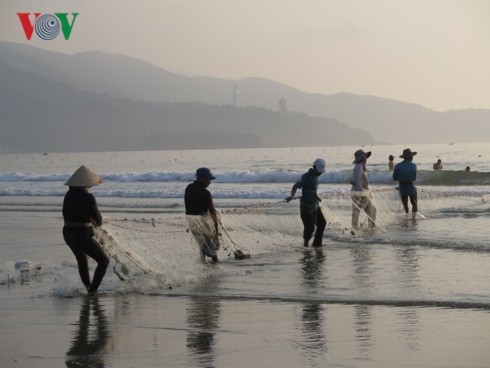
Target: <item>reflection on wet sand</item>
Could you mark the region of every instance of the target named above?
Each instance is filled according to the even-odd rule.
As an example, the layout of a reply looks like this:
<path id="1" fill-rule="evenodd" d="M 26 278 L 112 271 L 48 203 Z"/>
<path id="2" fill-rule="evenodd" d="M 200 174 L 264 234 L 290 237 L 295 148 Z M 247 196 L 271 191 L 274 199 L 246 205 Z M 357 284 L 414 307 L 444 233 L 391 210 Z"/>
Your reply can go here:
<path id="1" fill-rule="evenodd" d="M 371 321 L 371 314 L 372 306 L 360 305 L 354 305 L 355 315 L 355 319 L 354 323 L 355 329 L 355 337 L 357 344 L 359 354 L 358 358 L 362 358 L 364 359 L 369 358 L 371 351 L 373 343 L 370 329 Z"/>
<path id="2" fill-rule="evenodd" d="M 371 332 L 371 325 L 374 325 L 372 314 L 374 309 L 374 306 L 358 304 L 354 306 L 355 314 L 355 336 L 357 343 L 359 355 L 358 358 L 369 359 L 375 344 L 374 336 Z M 355 284 L 354 288 L 361 291 L 365 291 L 365 296 L 369 297 L 370 293 L 369 290 L 376 287 L 375 283 L 372 278 L 374 272 L 371 268 L 371 259 L 370 248 L 362 247 L 356 247 L 351 250 L 352 260 L 352 279 Z M 420 280 L 417 250 L 413 247 L 403 247 L 396 250 L 396 254 L 399 265 L 398 264 L 399 275 L 395 276 L 407 290 L 413 289 L 416 290 L 420 285 Z M 406 308 L 396 307 L 396 316 L 401 319 L 401 324 L 395 324 L 401 326 L 400 336 L 404 337 L 406 347 L 410 351 L 415 351 L 419 349 L 417 342 L 419 325 L 418 314 L 417 310 L 412 308 Z"/>
<path id="3" fill-rule="evenodd" d="M 325 262 L 326 257 L 322 249 L 318 248 L 319 249 L 312 249 L 312 251 L 305 251 L 305 252 L 301 260 L 301 273 L 303 284 L 306 288 L 313 288 L 317 287 L 319 282 L 322 278 L 323 274 L 323 266 Z"/>
<path id="4" fill-rule="evenodd" d="M 372 347 L 372 338 L 370 329 L 371 321 L 371 306 L 363 305 L 354 305 L 355 317 L 354 323 L 355 337 L 357 343 L 359 358 L 369 358 Z M 353 281 L 356 284 L 355 289 L 367 291 L 375 285 L 371 280 L 371 272 L 370 265 L 371 257 L 369 249 L 361 246 L 352 248 L 351 252 L 352 258 L 353 271 L 352 275 Z"/>
<path id="5" fill-rule="evenodd" d="M 399 278 L 402 285 L 408 290 L 417 290 L 421 284 L 419 258 L 416 247 L 410 246 L 408 247 L 400 247 L 396 252 L 400 273 Z M 403 308 L 396 314 L 403 319 L 401 334 L 404 338 L 407 349 L 412 352 L 420 349 L 419 343 L 420 323 L 418 314 L 418 309 L 414 308 Z"/>
<path id="6" fill-rule="evenodd" d="M 419 263 L 417 251 L 414 246 L 408 246 L 406 247 L 399 247 L 396 251 L 396 256 L 399 264 L 398 268 L 400 273 L 398 277 L 403 286 L 409 289 L 416 289 L 420 286 Z"/>
<path id="7" fill-rule="evenodd" d="M 78 325 L 77 329 L 70 348 L 66 354 L 66 367 L 72 367 L 101 368 L 105 366 L 104 357 L 104 350 L 107 344 L 109 337 L 107 320 L 103 309 L 99 302 L 97 294 L 92 296 L 87 296 L 82 300 Z"/>
<path id="8" fill-rule="evenodd" d="M 213 367 L 216 359 L 216 353 L 214 349 L 216 331 L 219 326 L 220 303 L 216 301 L 199 298 L 191 298 L 188 305 L 187 310 L 188 315 L 187 322 L 189 329 L 187 336 L 187 347 L 192 355 L 196 360 L 200 367 Z"/>
<path id="9" fill-rule="evenodd" d="M 302 336 L 302 342 L 295 345 L 301 349 L 301 353 L 309 362 L 309 366 L 323 366 L 326 360 L 327 347 L 326 338 L 323 328 L 324 322 L 325 306 L 320 303 L 306 303 L 302 305 L 301 323 L 302 322 L 301 332 Z M 305 252 L 301 260 L 301 270 L 302 282 L 306 290 L 310 289 L 314 290 L 322 279 L 325 262 L 326 257 L 321 248 Z"/>

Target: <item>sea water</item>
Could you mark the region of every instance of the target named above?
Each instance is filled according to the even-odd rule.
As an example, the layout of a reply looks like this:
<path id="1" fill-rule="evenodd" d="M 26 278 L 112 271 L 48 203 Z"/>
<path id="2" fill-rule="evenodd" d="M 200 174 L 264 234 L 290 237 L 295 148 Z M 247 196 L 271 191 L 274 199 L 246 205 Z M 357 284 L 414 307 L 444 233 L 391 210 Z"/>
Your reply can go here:
<path id="1" fill-rule="evenodd" d="M 388 165 L 388 155 L 398 157 L 406 146 L 369 146 L 361 148 L 372 153 L 367 166 L 373 199 L 378 209 L 378 230 L 350 235 L 350 178 L 354 151 L 362 147 L 297 147 L 260 149 L 16 154 L 0 154 L 0 309 L 4 317 L 0 323 L 0 362 L 3 367 L 32 365 L 44 366 L 101 365 L 124 367 L 260 366 L 417 367 L 485 367 L 489 365 L 490 281 L 487 274 L 490 263 L 489 225 L 490 215 L 490 145 L 484 144 L 411 145 L 418 171 L 419 210 L 427 219 L 405 217 Z M 102 294 L 94 299 L 86 299 L 71 252 L 63 242 L 61 207 L 68 177 L 83 163 L 103 177 L 105 183 L 92 189 L 108 227 L 134 257 L 139 256 L 164 279 L 121 281 L 110 267 L 101 287 Z M 193 180 L 196 168 L 208 166 L 217 179 L 209 186 L 226 232 L 218 266 L 201 264 L 191 235 L 186 232 L 183 202 L 184 187 Z M 299 201 L 285 202 L 293 184 L 317 157 L 327 160 L 327 171 L 320 178 L 319 192 L 328 222 L 322 249 L 303 248 Z M 235 244 L 252 253 L 251 259 L 235 260 L 232 251 Z M 431 165 L 440 157 L 444 170 L 435 172 Z"/>

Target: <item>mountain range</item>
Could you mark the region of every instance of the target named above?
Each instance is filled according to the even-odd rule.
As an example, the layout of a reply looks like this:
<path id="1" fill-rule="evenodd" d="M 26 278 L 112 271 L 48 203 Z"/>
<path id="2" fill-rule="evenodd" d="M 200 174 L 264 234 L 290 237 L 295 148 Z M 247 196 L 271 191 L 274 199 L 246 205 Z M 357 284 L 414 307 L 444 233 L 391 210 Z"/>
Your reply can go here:
<path id="1" fill-rule="evenodd" d="M 188 77 L 169 72 L 144 61 L 126 56 L 97 52 L 85 52 L 69 55 L 49 51 L 23 44 L 0 42 L 0 151 L 81 151 L 253 147 L 351 145 L 367 145 L 379 143 L 415 143 L 480 142 L 490 138 L 490 110 L 455 110 L 444 112 L 433 111 L 421 106 L 372 96 L 361 96 L 344 93 L 332 95 L 312 94 L 269 80 L 257 78 L 230 80 L 208 77 Z M 234 106 L 232 96 L 235 87 L 238 92 L 238 98 Z M 279 99 L 284 101 L 283 109 L 278 111 Z"/>

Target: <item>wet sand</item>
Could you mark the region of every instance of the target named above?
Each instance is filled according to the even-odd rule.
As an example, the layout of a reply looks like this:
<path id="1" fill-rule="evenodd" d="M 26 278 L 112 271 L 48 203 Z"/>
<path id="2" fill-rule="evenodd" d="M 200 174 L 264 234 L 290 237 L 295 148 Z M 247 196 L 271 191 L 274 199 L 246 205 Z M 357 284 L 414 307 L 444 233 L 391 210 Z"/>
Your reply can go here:
<path id="1" fill-rule="evenodd" d="M 463 311 L 451 309 L 303 303 L 227 300 L 197 297 L 172 297 L 153 295 L 101 296 L 97 297 L 24 299 L 21 304 L 15 302 L 14 293 L 2 293 L 1 311 L 2 315 L 0 338 L 1 346 L 0 363 L 2 367 L 81 367 L 274 367 L 323 366 L 337 367 L 487 367 L 490 360 L 488 324 L 489 316 L 487 311 Z"/>
<path id="2" fill-rule="evenodd" d="M 74 260 L 62 240 L 59 214 L 52 212 L 1 211 L 0 216 L 0 258 L 3 263 L 23 259 L 49 263 L 52 271 L 39 277 L 31 277 L 28 282 L 0 285 L 0 367 L 6 367 L 200 367 L 403 367 L 488 367 L 490 360 L 490 313 L 486 303 L 448 306 L 426 303 L 381 303 L 379 297 L 372 303 L 368 298 L 349 301 L 314 297 L 320 283 L 339 277 L 337 293 L 342 294 L 342 277 L 349 277 L 346 263 L 340 263 L 352 250 L 333 245 L 321 254 L 301 249 L 281 256 L 281 261 L 272 255 L 260 258 L 261 266 L 249 268 L 244 263 L 235 275 L 212 278 L 170 290 L 163 289 L 145 293 L 127 293 L 115 291 L 93 297 L 59 292 L 67 283 L 75 290 L 79 283 L 74 266 L 68 269 L 56 266 Z M 479 257 L 460 253 L 459 258 L 470 257 L 471 262 L 446 277 L 463 278 L 465 274 L 484 267 L 489 258 L 484 254 Z M 376 285 L 376 277 L 366 277 L 360 272 L 354 281 L 360 294 L 365 290 L 376 289 L 383 295 L 383 284 Z M 384 266 L 358 254 L 357 267 L 370 267 L 371 276 Z M 443 264 L 450 260 L 443 251 L 431 250 L 418 257 L 428 261 L 428 254 Z M 401 273 L 412 272 L 411 280 L 428 277 L 419 270 L 431 269 L 420 262 L 416 269 L 400 269 Z M 288 297 L 288 290 L 294 291 L 308 287 L 310 298 Z M 261 287 L 261 283 L 277 287 L 279 298 Z M 468 286 L 468 292 L 485 294 L 485 290 Z M 395 293 L 397 281 L 392 281 L 390 293 Z M 370 258 L 381 257 L 382 248 Z M 438 289 L 438 284 L 423 287 Z M 388 252 L 379 259 L 389 259 Z M 443 267 L 432 261 L 434 268 Z M 394 267 L 386 265 L 386 272 Z M 316 273 L 321 267 L 323 275 Z M 401 274 L 393 274 L 393 280 Z M 414 284 L 405 287 L 420 287 Z"/>

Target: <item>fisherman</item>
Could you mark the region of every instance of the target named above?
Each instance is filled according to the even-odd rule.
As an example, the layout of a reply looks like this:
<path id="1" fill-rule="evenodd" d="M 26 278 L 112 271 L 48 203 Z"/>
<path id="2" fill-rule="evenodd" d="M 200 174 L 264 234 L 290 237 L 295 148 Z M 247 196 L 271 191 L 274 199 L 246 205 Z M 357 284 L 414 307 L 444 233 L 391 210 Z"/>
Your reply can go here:
<path id="1" fill-rule="evenodd" d="M 399 157 L 404 159 L 403 161 L 396 164 L 393 174 L 393 180 L 399 182 L 399 190 L 402 203 L 406 214 L 409 214 L 408 201 L 409 197 L 412 207 L 412 214 L 415 216 L 418 210 L 417 195 L 417 190 L 415 185 L 417 170 L 416 164 L 412 162 L 414 157 L 418 152 L 412 152 L 410 148 L 407 149 L 403 150 L 403 154 Z"/>
<path id="2" fill-rule="evenodd" d="M 352 206 L 352 225 L 353 231 L 358 228 L 359 216 L 361 210 L 364 210 L 368 217 L 368 225 L 371 230 L 375 228 L 376 215 L 377 211 L 371 200 L 372 194 L 369 189 L 367 170 L 367 160 L 371 155 L 371 151 L 365 152 L 361 149 L 354 153 L 355 158 L 353 162 L 354 165 L 352 178 L 351 182 L 352 186 L 351 190 Z"/>
<path id="3" fill-rule="evenodd" d="M 309 241 L 313 235 L 316 226 L 315 236 L 312 245 L 314 247 L 321 247 L 323 234 L 326 225 L 326 221 L 322 212 L 319 206 L 320 199 L 317 194 L 317 190 L 319 185 L 319 176 L 325 172 L 326 162 L 322 159 L 319 158 L 314 161 L 313 165 L 292 187 L 290 196 L 285 199 L 289 203 L 293 198 L 298 188 L 302 188 L 302 195 L 300 201 L 300 214 L 304 227 L 303 236 L 304 242 L 304 246 L 308 247 Z"/>
<path id="4" fill-rule="evenodd" d="M 220 246 L 218 236 L 218 219 L 216 209 L 215 209 L 211 193 L 206 189 L 210 184 L 212 180 L 216 179 L 212 174 L 209 168 L 202 167 L 196 170 L 196 180 L 188 185 L 185 190 L 184 198 L 186 215 L 192 233 L 199 245 L 201 253 L 201 259 L 204 263 L 206 256 L 211 258 L 213 263 L 218 262 L 217 252 Z M 213 226 L 209 223 L 211 218 Z"/>
<path id="5" fill-rule="evenodd" d="M 102 217 L 100 213 L 94 196 L 87 191 L 93 186 L 96 186 L 102 183 L 103 179 L 86 167 L 82 165 L 64 184 L 70 187 L 64 198 L 62 212 L 64 220 L 63 235 L 65 242 L 70 248 L 77 259 L 79 274 L 84 285 L 89 293 L 96 293 L 105 275 L 109 262 L 109 258 L 102 247 L 94 238 L 94 231 L 93 226 L 101 226 L 102 222 Z M 91 257 L 98 263 L 91 282 L 88 267 L 87 256 Z"/>

